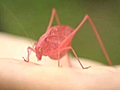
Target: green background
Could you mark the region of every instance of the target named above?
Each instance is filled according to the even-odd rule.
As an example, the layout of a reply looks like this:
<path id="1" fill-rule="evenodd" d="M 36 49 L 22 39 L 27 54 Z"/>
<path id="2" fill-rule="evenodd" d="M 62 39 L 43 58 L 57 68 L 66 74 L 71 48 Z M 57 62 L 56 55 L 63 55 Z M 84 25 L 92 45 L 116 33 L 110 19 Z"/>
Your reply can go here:
<path id="1" fill-rule="evenodd" d="M 0 31 L 18 35 L 26 37 L 25 31 L 29 36 L 29 38 L 33 39 L 38 40 L 41 35 L 46 31 L 47 26 L 49 22 L 49 19 L 51 15 L 52 8 L 56 8 L 58 14 L 60 18 L 60 20 L 62 24 L 71 26 L 72 28 L 76 28 L 78 25 L 82 20 L 87 13 L 92 19 L 97 28 L 103 42 L 114 65 L 115 64 L 120 64 L 120 13 L 120 0 L 0 0 Z M 88 21 L 84 25 L 75 36 L 73 40 L 72 45 L 76 52 L 79 57 L 82 57 L 96 60 L 97 61 L 107 64 L 107 62 L 95 37 L 95 35 Z M 17 22 L 15 19 L 16 17 L 18 20 Z M 10 12 L 8 10 L 9 8 Z M 21 23 L 22 27 L 20 25 Z M 24 30 L 22 28 L 23 26 Z"/>

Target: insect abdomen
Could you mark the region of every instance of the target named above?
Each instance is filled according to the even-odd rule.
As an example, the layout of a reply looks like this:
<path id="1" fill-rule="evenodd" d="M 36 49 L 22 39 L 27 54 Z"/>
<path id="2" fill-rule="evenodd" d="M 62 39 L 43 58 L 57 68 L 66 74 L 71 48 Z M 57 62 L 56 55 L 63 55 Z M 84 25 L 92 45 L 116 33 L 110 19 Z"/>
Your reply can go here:
<path id="1" fill-rule="evenodd" d="M 45 55 L 45 56 L 49 54 L 47 53 L 55 50 L 56 50 L 66 37 L 70 34 L 72 34 L 70 33 L 74 30 L 68 26 L 62 25 L 58 25 L 60 26 L 55 26 L 50 28 L 50 33 L 49 34 L 43 43 L 45 44 L 41 46 L 43 47 L 41 48 L 44 48 L 43 55 Z M 50 54 L 49 57 L 53 59 L 58 59 L 58 54 L 56 53 L 52 54 Z M 57 52 L 59 53 L 59 58 L 61 58 L 68 52 L 66 51 Z"/>

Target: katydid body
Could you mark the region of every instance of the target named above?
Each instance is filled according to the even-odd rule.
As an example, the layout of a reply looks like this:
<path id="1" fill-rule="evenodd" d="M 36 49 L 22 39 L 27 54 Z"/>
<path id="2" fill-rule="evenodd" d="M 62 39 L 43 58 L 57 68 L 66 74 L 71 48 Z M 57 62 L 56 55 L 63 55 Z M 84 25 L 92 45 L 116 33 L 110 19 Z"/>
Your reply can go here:
<path id="1" fill-rule="evenodd" d="M 34 47 L 28 47 L 28 50 L 27 48 L 28 54 L 27 59 L 23 59 L 27 62 L 29 62 L 29 58 L 31 50 L 32 51 L 36 53 L 36 56 L 39 61 L 40 60 L 42 59 L 42 56 L 48 56 L 52 59 L 54 60 L 58 60 L 58 65 L 60 68 L 60 60 L 64 55 L 68 53 L 69 50 L 73 50 L 72 51 L 82 68 L 85 69 L 89 68 L 91 66 L 85 67 L 83 66 L 74 50 L 72 46 L 71 47 L 72 40 L 74 36 L 77 32 L 83 25 L 87 20 L 89 21 L 92 27 L 94 32 L 95 32 L 96 36 L 97 39 L 106 58 L 110 66 L 111 64 L 112 66 L 112 63 L 106 50 L 98 33 L 94 24 L 93 23 L 91 18 L 87 15 L 86 15 L 82 21 L 78 26 L 76 29 L 73 29 L 69 26 L 65 25 L 61 25 L 59 18 L 55 9 L 54 10 L 53 8 L 52 13 L 49 24 L 45 33 L 39 38 L 38 42 L 34 44 Z M 52 27 L 52 23 L 55 16 L 58 25 Z"/>

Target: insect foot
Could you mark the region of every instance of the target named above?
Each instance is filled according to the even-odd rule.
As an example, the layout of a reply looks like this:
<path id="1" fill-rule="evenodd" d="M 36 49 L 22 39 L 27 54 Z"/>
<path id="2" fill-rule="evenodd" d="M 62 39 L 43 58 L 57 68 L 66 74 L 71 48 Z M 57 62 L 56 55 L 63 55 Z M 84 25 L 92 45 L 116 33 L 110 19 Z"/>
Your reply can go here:
<path id="1" fill-rule="evenodd" d="M 23 57 L 21 58 L 23 58 L 25 62 L 29 62 L 29 60 L 27 60 Z"/>
<path id="2" fill-rule="evenodd" d="M 92 66 L 87 66 L 89 67 L 82 67 L 83 69 L 87 69 L 91 67 Z"/>

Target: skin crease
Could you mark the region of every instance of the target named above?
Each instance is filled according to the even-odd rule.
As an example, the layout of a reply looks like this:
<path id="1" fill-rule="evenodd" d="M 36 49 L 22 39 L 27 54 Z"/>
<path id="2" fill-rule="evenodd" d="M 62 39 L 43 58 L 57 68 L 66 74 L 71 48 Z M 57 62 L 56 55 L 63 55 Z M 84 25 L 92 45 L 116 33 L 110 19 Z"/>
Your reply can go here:
<path id="1" fill-rule="evenodd" d="M 41 61 L 39 62 L 37 62 L 36 58 L 34 53 L 31 54 L 30 58 L 30 62 L 27 63 L 21 58 L 27 56 L 27 47 L 31 45 L 30 41 L 35 42 L 21 37 L 9 35 L 4 33 L 0 33 L 0 89 L 31 89 L 54 90 L 76 90 L 80 89 L 85 90 L 101 90 L 105 89 L 110 90 L 116 90 L 120 89 L 120 84 L 119 86 L 120 80 L 120 67 L 119 65 L 115 66 L 112 67 L 101 64 L 97 62 L 94 62 L 90 60 L 82 59 L 83 58 L 80 59 L 83 65 L 86 66 L 91 66 L 91 68 L 87 69 L 81 69 L 81 67 L 77 61 L 76 58 L 71 57 L 71 56 L 68 58 L 67 55 L 61 59 L 61 63 L 62 67 L 60 69 L 57 65 L 57 61 L 51 60 L 47 57 L 43 57 Z M 67 64 L 67 59 L 71 59 L 72 67 L 68 67 L 70 66 Z"/>

